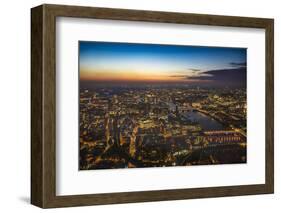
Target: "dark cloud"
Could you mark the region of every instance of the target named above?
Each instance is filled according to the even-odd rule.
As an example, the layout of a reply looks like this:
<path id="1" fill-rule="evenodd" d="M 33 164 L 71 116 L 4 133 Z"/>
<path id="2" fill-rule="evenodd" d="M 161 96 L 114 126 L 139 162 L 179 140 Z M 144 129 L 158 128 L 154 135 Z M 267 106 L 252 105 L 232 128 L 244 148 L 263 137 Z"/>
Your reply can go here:
<path id="1" fill-rule="evenodd" d="M 183 75 L 185 74 L 181 75 L 172 75 L 168 77 L 181 78 L 187 78 L 189 76 L 187 75 Z"/>
<path id="2" fill-rule="evenodd" d="M 246 62 L 236 63 L 238 62 L 230 62 L 232 63 L 228 63 L 233 67 L 246 67 Z"/>
<path id="3" fill-rule="evenodd" d="M 202 71 L 199 69 L 191 68 L 188 70 L 195 71 L 193 72 Z"/>
<path id="4" fill-rule="evenodd" d="M 199 76 L 192 76 L 186 77 L 191 80 L 196 80 L 209 81 L 211 85 L 224 86 L 229 86 L 233 87 L 234 86 L 245 87 L 246 85 L 246 67 L 240 67 L 238 68 L 228 69 L 212 70 L 204 72 Z"/>
<path id="5" fill-rule="evenodd" d="M 195 76 L 201 75 L 199 74 L 203 72 L 199 69 L 193 68 L 187 68 L 186 70 L 182 71 L 178 71 L 179 74 L 177 74 L 169 76 L 170 77 L 177 78 L 181 78 L 185 79 L 189 77 L 189 76 L 193 76 L 197 75 Z"/>
<path id="6" fill-rule="evenodd" d="M 210 86 L 227 87 L 225 86 L 234 87 L 246 87 L 246 62 L 240 63 L 233 62 L 228 64 L 233 68 L 227 68 L 223 69 L 213 70 L 202 71 L 198 69 L 193 69 L 189 68 L 187 73 L 171 75 L 170 77 L 178 78 L 180 79 L 189 81 L 189 84 L 202 84 L 202 86 Z M 194 82 L 191 81 L 196 81 Z"/>

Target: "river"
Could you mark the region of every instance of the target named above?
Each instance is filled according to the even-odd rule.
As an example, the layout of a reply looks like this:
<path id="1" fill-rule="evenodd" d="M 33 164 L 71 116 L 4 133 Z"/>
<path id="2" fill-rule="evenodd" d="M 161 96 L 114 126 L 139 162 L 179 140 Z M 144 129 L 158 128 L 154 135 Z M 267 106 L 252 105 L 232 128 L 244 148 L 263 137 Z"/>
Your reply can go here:
<path id="1" fill-rule="evenodd" d="M 224 130 L 225 128 L 222 124 L 217 121 L 209 116 L 203 113 L 196 111 L 190 111 L 184 114 L 184 116 L 189 120 L 193 122 L 199 123 L 203 130 L 206 131 Z"/>

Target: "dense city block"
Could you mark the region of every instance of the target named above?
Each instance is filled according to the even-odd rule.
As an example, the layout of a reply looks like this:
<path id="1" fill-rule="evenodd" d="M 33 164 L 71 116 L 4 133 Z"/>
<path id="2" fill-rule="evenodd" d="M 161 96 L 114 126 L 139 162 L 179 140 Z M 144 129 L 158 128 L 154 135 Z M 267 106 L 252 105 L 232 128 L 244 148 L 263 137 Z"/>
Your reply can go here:
<path id="1" fill-rule="evenodd" d="M 245 88 L 217 88 L 192 86 L 152 86 L 147 86 L 90 87 L 80 87 L 79 121 L 80 135 L 80 170 L 97 169 L 154 167 L 223 164 L 246 163 L 246 134 L 247 130 L 246 126 L 247 108 Z"/>

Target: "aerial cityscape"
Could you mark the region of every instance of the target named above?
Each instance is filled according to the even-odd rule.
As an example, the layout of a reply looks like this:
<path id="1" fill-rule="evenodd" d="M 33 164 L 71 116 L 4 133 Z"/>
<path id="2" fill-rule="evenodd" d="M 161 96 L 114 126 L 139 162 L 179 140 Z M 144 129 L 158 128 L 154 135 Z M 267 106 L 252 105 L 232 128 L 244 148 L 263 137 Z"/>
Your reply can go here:
<path id="1" fill-rule="evenodd" d="M 243 48 L 191 46 L 149 44 L 79 41 L 79 48 L 79 145 L 79 170 L 131 168 L 231 164 L 247 163 L 247 101 L 246 90 L 247 50 Z"/>

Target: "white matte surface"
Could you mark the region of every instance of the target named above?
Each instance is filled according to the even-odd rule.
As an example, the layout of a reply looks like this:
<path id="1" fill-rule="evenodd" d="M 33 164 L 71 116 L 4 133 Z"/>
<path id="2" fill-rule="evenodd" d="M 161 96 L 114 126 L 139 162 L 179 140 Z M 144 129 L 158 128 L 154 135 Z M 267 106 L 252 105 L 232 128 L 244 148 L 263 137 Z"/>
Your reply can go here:
<path id="1" fill-rule="evenodd" d="M 58 18 L 57 23 L 57 178 L 57 195 L 63 195 L 133 191 L 200 187 L 254 184 L 264 183 L 265 179 L 265 122 L 265 54 L 264 31 L 257 29 L 216 27 L 151 23 L 111 21 L 64 18 Z M 105 170 L 78 171 L 78 96 L 78 40 L 127 42 L 142 43 L 173 44 L 234 47 L 247 47 L 247 75 L 248 79 L 247 84 L 248 108 L 248 135 L 247 139 L 248 147 L 247 164 L 204 166 L 129 169 Z"/>

